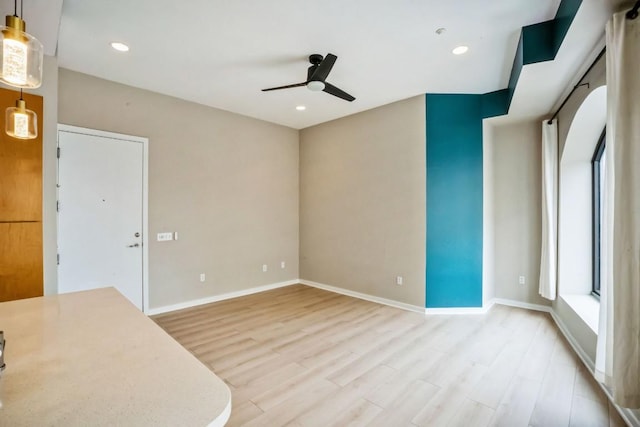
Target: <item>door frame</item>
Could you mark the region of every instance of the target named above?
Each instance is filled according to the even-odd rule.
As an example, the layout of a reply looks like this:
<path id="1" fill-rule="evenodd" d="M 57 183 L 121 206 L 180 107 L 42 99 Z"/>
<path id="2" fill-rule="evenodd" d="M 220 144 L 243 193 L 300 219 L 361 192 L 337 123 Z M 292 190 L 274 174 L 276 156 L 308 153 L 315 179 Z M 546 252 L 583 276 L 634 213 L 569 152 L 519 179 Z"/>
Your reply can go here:
<path id="1" fill-rule="evenodd" d="M 56 141 L 56 147 L 59 148 L 59 137 L 60 132 L 66 132 L 107 138 L 142 143 L 143 151 L 142 214 L 142 273 L 143 313 L 148 313 L 149 309 L 149 267 L 148 263 L 149 255 L 149 240 L 148 213 L 148 151 L 149 139 L 145 137 L 136 136 L 104 131 L 59 123 L 57 126 Z M 59 200 L 59 157 L 56 160 L 56 200 Z M 58 216 L 56 214 L 56 230 L 58 230 Z M 56 276 L 57 274 L 57 265 L 56 267 Z"/>

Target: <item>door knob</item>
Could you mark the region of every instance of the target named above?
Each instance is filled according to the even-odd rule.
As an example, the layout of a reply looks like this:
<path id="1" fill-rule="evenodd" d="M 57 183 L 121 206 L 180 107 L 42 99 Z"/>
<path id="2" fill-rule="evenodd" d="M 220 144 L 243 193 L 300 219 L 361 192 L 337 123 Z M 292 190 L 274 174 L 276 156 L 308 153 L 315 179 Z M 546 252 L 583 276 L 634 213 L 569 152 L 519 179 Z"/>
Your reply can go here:
<path id="1" fill-rule="evenodd" d="M 140 233 L 138 232 L 137 232 L 133 235 L 136 237 L 140 237 Z"/>
<path id="2" fill-rule="evenodd" d="M 137 243 L 133 244 L 126 246 L 129 248 L 137 247 L 141 246 Z"/>

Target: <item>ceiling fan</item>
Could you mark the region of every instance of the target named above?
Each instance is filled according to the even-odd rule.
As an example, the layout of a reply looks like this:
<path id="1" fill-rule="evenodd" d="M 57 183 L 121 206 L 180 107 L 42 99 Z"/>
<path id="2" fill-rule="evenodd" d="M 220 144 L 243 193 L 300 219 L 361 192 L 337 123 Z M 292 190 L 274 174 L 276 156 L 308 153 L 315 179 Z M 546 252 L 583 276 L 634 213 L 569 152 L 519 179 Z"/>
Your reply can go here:
<path id="1" fill-rule="evenodd" d="M 313 54 L 309 56 L 309 61 L 312 65 L 308 68 L 307 79 L 305 82 L 270 88 L 262 89 L 263 92 L 298 87 L 305 86 L 312 91 L 322 91 L 350 102 L 356 98 L 327 82 L 326 79 L 337 60 L 337 56 L 330 53 L 324 57 L 318 54 Z"/>

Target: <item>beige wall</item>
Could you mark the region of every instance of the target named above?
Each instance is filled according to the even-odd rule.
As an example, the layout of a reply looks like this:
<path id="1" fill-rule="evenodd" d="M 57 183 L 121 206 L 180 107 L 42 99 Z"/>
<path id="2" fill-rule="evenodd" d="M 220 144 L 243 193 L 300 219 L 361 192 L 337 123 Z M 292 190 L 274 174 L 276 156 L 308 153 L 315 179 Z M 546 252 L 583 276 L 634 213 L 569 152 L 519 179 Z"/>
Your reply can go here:
<path id="1" fill-rule="evenodd" d="M 419 96 L 300 131 L 300 278 L 422 307 L 425 302 L 426 181 L 425 97 Z M 404 285 L 396 285 L 396 276 L 404 276 Z"/>
<path id="2" fill-rule="evenodd" d="M 59 122 L 67 124 L 149 138 L 149 267 L 150 307 L 155 308 L 220 294 L 298 278 L 298 148 L 298 131 L 284 127 L 66 70 L 59 69 Z M 158 244 L 153 237 L 163 231 L 178 231 L 179 241 Z M 199 273 L 206 273 L 206 283 L 199 283 Z M 268 272 L 262 273 L 262 264 L 269 264 Z M 280 269 L 280 261 L 286 261 L 286 269 Z"/>
<path id="3" fill-rule="evenodd" d="M 493 165 L 491 188 L 493 195 L 493 274 L 495 282 L 495 297 L 533 304 L 549 305 L 549 301 L 538 296 L 541 237 L 541 119 L 512 124 L 495 126 L 491 140 L 484 142 L 490 145 L 491 159 L 489 163 Z M 518 284 L 520 275 L 525 276 L 525 285 Z"/>

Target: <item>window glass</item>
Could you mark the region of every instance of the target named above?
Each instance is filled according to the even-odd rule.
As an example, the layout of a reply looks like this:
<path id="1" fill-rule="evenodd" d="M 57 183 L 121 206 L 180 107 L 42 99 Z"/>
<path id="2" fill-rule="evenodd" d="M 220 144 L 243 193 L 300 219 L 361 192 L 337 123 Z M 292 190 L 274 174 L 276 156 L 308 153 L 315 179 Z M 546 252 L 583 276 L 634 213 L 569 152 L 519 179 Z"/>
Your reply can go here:
<path id="1" fill-rule="evenodd" d="M 604 201 L 606 154 L 605 133 L 604 130 L 596 147 L 592 160 L 592 171 L 593 177 L 592 182 L 593 206 L 592 210 L 593 222 L 593 246 L 592 251 L 593 255 L 592 264 L 593 268 L 592 273 L 592 293 L 598 297 L 600 294 L 600 288 L 602 277 L 601 265 L 602 251 L 602 233 L 603 229 L 602 224 L 602 220 L 604 212 Z"/>

